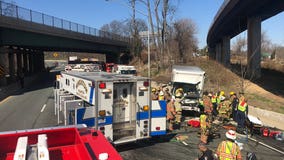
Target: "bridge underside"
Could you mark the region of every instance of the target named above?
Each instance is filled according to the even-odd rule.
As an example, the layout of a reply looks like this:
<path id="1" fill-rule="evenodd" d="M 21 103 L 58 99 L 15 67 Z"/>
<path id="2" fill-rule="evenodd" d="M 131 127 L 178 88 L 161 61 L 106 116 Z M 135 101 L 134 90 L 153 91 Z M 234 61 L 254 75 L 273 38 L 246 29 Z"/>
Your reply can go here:
<path id="1" fill-rule="evenodd" d="M 261 60 L 261 22 L 283 11 L 284 9 L 284 0 L 260 0 L 262 1 L 256 0 L 245 1 L 239 0 L 230 0 L 223 9 L 215 20 L 209 31 L 207 38 L 207 42 L 209 49 L 211 59 L 215 59 L 229 68 L 230 60 L 230 39 L 247 29 L 248 30 L 247 39 L 248 44 L 247 63 L 247 72 L 246 74 L 251 76 L 254 78 L 259 78 L 261 75 L 261 68 L 260 64 Z"/>

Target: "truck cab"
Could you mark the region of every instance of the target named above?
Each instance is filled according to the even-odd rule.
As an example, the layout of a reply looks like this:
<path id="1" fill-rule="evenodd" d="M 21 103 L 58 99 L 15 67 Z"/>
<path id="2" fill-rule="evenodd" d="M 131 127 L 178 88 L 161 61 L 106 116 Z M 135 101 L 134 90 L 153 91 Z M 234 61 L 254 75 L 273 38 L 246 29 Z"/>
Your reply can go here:
<path id="1" fill-rule="evenodd" d="M 174 65 L 172 68 L 172 77 L 171 81 L 172 89 L 172 94 L 175 95 L 177 89 L 182 89 L 183 94 L 181 102 L 182 108 L 182 110 L 186 110 L 200 112 L 199 103 L 200 99 L 202 96 L 205 76 L 205 72 L 203 70 L 196 66 L 184 66 Z"/>

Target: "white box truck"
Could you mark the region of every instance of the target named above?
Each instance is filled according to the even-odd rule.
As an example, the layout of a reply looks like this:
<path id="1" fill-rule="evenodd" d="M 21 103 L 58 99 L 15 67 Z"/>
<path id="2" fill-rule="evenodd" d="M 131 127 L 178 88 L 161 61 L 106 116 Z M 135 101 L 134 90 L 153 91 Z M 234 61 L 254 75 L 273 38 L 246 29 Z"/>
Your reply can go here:
<path id="1" fill-rule="evenodd" d="M 202 96 L 205 77 L 205 71 L 204 71 L 200 68 L 196 66 L 187 66 L 173 65 L 172 70 L 172 80 L 171 78 L 172 92 L 174 96 L 176 91 L 176 90 L 180 88 L 182 88 L 184 94 L 181 102 L 182 108 L 182 110 L 189 110 L 193 111 L 200 112 L 199 103 L 199 101 Z"/>

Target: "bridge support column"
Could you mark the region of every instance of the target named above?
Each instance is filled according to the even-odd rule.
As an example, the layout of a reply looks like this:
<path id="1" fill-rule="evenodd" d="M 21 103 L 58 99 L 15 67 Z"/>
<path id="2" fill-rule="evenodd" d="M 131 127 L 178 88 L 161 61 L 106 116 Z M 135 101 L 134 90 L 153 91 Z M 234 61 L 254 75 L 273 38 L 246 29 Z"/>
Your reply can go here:
<path id="1" fill-rule="evenodd" d="M 247 71 L 248 73 L 246 74 L 248 78 L 257 78 L 261 77 L 261 34 L 261 18 L 259 17 L 252 17 L 248 19 L 247 29 L 248 27 L 247 36 L 248 45 L 247 62 Z"/>
<path id="2" fill-rule="evenodd" d="M 9 63 L 8 52 L 8 48 L 4 47 L 0 47 L 0 86 L 3 86 L 8 84 L 8 80 L 7 76 L 9 69 Z"/>
<path id="3" fill-rule="evenodd" d="M 208 51 L 208 55 L 210 60 L 216 60 L 216 49 L 214 48 L 210 48 L 209 46 Z"/>
<path id="4" fill-rule="evenodd" d="M 23 72 L 23 57 L 22 59 L 23 56 L 22 51 L 17 51 L 16 55 L 17 59 L 17 73 L 21 72 L 22 70 Z"/>
<path id="5" fill-rule="evenodd" d="M 9 83 L 16 80 L 16 72 L 15 67 L 16 69 L 15 64 L 15 56 L 16 56 L 13 49 L 10 49 L 8 55 L 8 60 L 9 66 L 8 64 L 9 68 L 9 75 L 10 75 L 8 79 L 8 83 Z"/>
<path id="6" fill-rule="evenodd" d="M 35 55 L 31 52 L 29 52 L 28 57 L 28 73 L 31 75 L 34 71 L 34 67 L 33 62 L 34 64 L 33 58 L 34 60 L 33 55 Z"/>
<path id="7" fill-rule="evenodd" d="M 216 53 L 215 51 L 216 55 L 216 58 L 217 62 L 221 63 L 222 61 L 222 45 L 223 44 L 219 43 L 217 44 L 216 45 Z"/>
<path id="8" fill-rule="evenodd" d="M 224 38 L 223 36 L 222 43 L 222 64 L 227 67 L 230 67 L 230 38 L 229 36 L 225 36 Z"/>
<path id="9" fill-rule="evenodd" d="M 26 51 L 24 51 L 23 56 L 23 63 L 24 73 L 25 75 L 28 70 L 28 55 Z"/>

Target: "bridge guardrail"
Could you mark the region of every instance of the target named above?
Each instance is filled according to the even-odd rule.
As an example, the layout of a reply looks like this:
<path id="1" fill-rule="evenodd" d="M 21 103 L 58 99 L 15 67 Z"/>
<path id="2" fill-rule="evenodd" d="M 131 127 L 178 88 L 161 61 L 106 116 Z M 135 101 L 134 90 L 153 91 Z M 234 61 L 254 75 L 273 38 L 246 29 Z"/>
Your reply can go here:
<path id="1" fill-rule="evenodd" d="M 18 19 L 32 22 L 45 25 L 56 28 L 58 28 L 71 31 L 89 35 L 116 40 L 125 42 L 129 43 L 130 42 L 130 38 L 116 34 L 100 30 L 90 27 L 76 23 L 72 22 L 52 16 L 48 15 L 35 11 L 33 11 L 29 9 L 23 8 L 11 3 L 8 3 L 0 1 L 0 15 L 3 16 L 16 18 Z"/>

